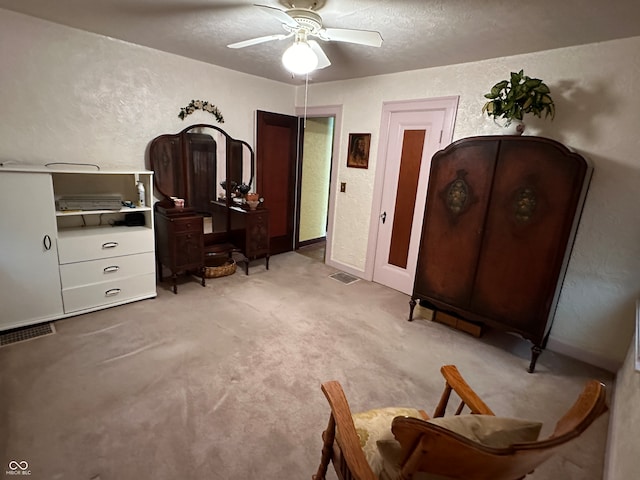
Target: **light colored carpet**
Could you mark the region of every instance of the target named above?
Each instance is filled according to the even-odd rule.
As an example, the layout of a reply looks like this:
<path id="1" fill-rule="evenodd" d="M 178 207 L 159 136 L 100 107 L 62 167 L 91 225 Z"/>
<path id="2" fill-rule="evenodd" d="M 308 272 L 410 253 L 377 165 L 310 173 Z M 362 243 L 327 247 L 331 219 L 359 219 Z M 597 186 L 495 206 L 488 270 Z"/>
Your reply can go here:
<path id="1" fill-rule="evenodd" d="M 492 332 L 480 340 L 425 319 L 430 313 L 418 307 L 416 321 L 408 322 L 408 296 L 374 283 L 359 281 L 347 286 L 328 277 L 335 270 L 311 258 L 292 252 L 272 257 L 269 272 L 261 261 L 252 263 L 249 277 L 240 272 L 228 277 L 208 280 L 205 289 L 191 278 L 181 278 L 178 296 L 170 292 L 168 283 L 158 285 L 158 298 L 55 322 L 57 334 L 0 349 L 0 462 L 27 460 L 33 479 L 226 479 L 310 479 L 320 459 L 321 435 L 328 419 L 328 406 L 320 389 L 320 382 L 335 378 L 342 383 L 354 411 L 381 406 L 410 406 L 432 411 L 444 386 L 438 370 L 442 364 L 455 364 L 496 414 L 545 421 L 544 436 L 574 401 L 587 378 L 598 378 L 611 386 L 610 374 L 547 351 L 541 355 L 535 374 L 528 374 L 529 344 L 513 336 Z M 608 417 L 606 413 L 581 437 L 529 477 L 534 479 L 593 480 L 602 478 Z"/>

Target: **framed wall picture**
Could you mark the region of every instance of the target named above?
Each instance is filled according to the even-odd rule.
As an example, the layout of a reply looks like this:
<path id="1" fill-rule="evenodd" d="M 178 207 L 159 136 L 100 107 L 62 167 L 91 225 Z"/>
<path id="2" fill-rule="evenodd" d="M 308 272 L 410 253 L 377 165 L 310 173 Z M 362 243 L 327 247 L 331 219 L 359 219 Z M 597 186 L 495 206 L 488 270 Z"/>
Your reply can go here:
<path id="1" fill-rule="evenodd" d="M 371 135 L 370 133 L 349 133 L 349 139 L 347 163 L 347 167 L 360 168 L 368 169 L 369 154 Z"/>

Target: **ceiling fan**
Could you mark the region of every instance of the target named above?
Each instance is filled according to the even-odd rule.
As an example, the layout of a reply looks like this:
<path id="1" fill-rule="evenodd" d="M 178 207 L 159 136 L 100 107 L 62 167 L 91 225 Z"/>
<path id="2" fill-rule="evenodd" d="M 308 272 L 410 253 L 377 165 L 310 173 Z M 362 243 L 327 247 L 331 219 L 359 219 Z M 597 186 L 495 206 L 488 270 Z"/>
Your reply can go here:
<path id="1" fill-rule="evenodd" d="M 332 64 L 318 42 L 308 37 L 315 37 L 324 41 L 334 41 L 351 43 L 369 46 L 380 47 L 383 41 L 379 32 L 366 30 L 335 28 L 324 28 L 321 16 L 311 8 L 299 8 L 293 7 L 285 10 L 265 5 L 253 4 L 257 7 L 268 13 L 280 21 L 286 33 L 269 35 L 229 44 L 228 48 L 242 48 L 276 40 L 281 40 L 294 37 L 294 44 L 285 51 L 282 60 L 286 68 L 293 73 L 304 74 L 317 69 L 326 68 Z"/>

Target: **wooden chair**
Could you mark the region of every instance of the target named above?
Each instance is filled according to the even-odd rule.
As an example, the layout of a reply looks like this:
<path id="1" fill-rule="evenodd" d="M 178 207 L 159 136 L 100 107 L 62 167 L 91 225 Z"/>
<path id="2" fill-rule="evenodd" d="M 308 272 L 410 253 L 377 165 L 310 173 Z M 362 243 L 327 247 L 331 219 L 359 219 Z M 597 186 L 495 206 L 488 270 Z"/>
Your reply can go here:
<path id="1" fill-rule="evenodd" d="M 331 407 L 331 412 L 327 429 L 323 433 L 322 459 L 314 480 L 324 480 L 329 462 L 332 462 L 340 480 L 376 480 L 391 478 L 409 480 L 418 472 L 417 478 L 443 478 L 473 480 L 514 480 L 523 478 L 552 455 L 557 448 L 580 435 L 596 419 L 607 410 L 605 385 L 595 380 L 589 380 L 574 404 L 558 422 L 552 434 L 546 439 L 509 444 L 498 447 L 486 445 L 468 438 L 447 428 L 427 421 L 428 417 L 424 412 L 420 412 L 421 418 L 398 416 L 393 419 L 391 429 L 393 436 L 390 441 L 396 443 L 396 474 L 390 477 L 386 471 L 378 475 L 372 469 L 364 453 L 345 394 L 337 381 L 330 381 L 322 384 L 322 389 Z M 444 417 L 453 390 L 461 400 L 453 415 L 459 415 L 468 409 L 470 413 L 481 417 L 457 417 L 449 416 L 435 421 L 450 421 L 483 420 L 495 415 L 464 380 L 455 366 L 451 365 L 440 368 L 445 380 L 445 388 L 434 414 L 434 418 Z M 497 421 L 498 417 L 488 418 Z"/>

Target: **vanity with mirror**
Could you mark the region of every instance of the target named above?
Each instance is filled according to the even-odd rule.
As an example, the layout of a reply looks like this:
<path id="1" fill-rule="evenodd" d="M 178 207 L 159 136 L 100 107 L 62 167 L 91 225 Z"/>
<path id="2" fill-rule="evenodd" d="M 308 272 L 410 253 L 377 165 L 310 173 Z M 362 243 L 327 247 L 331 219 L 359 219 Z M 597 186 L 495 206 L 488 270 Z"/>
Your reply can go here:
<path id="1" fill-rule="evenodd" d="M 173 282 L 173 292 L 177 293 L 176 279 L 179 273 L 197 273 L 205 286 L 205 270 L 209 262 L 214 262 L 222 258 L 231 258 L 244 264 L 246 275 L 249 270 L 249 261 L 264 256 L 268 270 L 269 250 L 268 211 L 260 206 L 253 210 L 246 203 L 245 194 L 252 190 L 255 177 L 255 157 L 253 149 L 247 142 L 233 138 L 217 126 L 206 124 L 194 124 L 177 133 L 161 135 L 152 140 L 149 150 L 150 167 L 154 172 L 154 184 L 159 201 L 154 205 L 154 216 L 156 229 L 156 248 L 159 280 L 163 281 L 163 267 L 170 269 Z"/>

